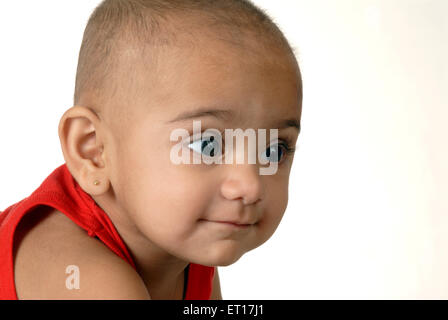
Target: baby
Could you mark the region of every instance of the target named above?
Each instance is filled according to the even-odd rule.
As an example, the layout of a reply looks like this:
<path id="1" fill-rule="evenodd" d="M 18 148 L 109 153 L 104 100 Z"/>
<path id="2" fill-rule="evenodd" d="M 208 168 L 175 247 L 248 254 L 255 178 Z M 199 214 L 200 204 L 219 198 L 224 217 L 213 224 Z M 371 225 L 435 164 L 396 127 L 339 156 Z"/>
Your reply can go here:
<path id="1" fill-rule="evenodd" d="M 0 213 L 0 299 L 222 299 L 217 266 L 230 266 L 247 252 L 260 246 L 273 235 L 287 207 L 289 178 L 296 142 L 299 134 L 302 104 L 302 86 L 300 70 L 292 49 L 281 32 L 265 13 L 247 0 L 104 0 L 93 12 L 86 27 L 79 57 L 73 106 L 65 112 L 60 121 L 58 131 L 65 163 L 50 174 L 34 193 Z M 179 146 L 193 158 L 229 157 L 229 142 L 203 133 L 209 129 L 218 133 L 237 128 L 279 133 L 263 145 L 259 143 L 256 149 L 260 159 L 266 159 L 277 166 L 274 174 L 259 174 L 262 164 L 231 161 L 224 163 L 175 163 L 172 158 L 174 148 Z M 250 150 L 230 143 L 233 154 L 249 156 Z M 176 129 L 189 134 L 173 140 Z M 195 136 L 194 125 L 199 123 L 201 132 Z"/>

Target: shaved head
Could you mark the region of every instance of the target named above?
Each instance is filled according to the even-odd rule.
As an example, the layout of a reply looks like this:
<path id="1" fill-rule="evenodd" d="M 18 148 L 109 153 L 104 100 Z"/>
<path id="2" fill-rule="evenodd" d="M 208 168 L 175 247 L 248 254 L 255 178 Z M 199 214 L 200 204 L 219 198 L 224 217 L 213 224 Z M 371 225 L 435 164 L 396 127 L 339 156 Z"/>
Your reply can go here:
<path id="1" fill-rule="evenodd" d="M 133 104 L 143 91 L 147 94 L 162 75 L 158 74 L 158 62 L 167 56 L 167 50 L 174 48 L 190 48 L 201 47 L 201 50 L 208 50 L 204 40 L 222 40 L 232 46 L 242 48 L 248 56 L 267 50 L 287 52 L 297 65 L 292 48 L 277 26 L 266 13 L 247 0 L 104 0 L 96 8 L 88 20 L 80 50 L 74 96 L 74 105 L 82 105 L 90 108 L 100 116 L 107 110 L 121 116 L 125 105 Z"/>

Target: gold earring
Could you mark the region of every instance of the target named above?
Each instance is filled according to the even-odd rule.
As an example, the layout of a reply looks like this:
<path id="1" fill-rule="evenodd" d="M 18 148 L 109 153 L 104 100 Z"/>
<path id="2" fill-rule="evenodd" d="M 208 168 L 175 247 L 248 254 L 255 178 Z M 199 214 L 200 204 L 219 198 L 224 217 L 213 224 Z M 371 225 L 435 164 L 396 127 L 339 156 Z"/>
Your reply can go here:
<path id="1" fill-rule="evenodd" d="M 99 185 L 101 183 L 97 180 L 96 180 L 92 183 L 95 185 Z"/>

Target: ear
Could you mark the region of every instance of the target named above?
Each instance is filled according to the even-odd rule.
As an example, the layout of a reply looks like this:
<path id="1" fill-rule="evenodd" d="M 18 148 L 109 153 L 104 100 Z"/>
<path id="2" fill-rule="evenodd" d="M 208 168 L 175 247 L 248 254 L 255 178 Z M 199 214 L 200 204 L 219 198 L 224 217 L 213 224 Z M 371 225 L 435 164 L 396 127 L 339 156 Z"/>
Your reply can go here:
<path id="1" fill-rule="evenodd" d="M 64 158 L 67 166 L 72 175 L 84 191 L 92 195 L 99 195 L 104 193 L 110 188 L 110 182 L 107 174 L 104 147 L 104 141 L 101 134 L 102 125 L 101 120 L 95 112 L 87 107 L 79 106 L 74 106 L 65 112 L 59 122 L 58 132 Z"/>

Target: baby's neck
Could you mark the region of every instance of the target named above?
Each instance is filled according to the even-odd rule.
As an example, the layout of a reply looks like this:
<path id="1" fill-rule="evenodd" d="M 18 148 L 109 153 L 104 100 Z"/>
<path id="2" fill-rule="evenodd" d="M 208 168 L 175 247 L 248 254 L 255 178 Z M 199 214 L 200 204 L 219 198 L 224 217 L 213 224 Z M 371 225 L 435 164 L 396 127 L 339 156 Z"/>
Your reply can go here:
<path id="1" fill-rule="evenodd" d="M 152 300 L 183 300 L 184 286 L 184 277 L 185 273 L 181 273 L 177 279 L 171 279 L 171 282 L 162 284 L 147 283 L 144 279 L 145 284 L 150 295 Z"/>

